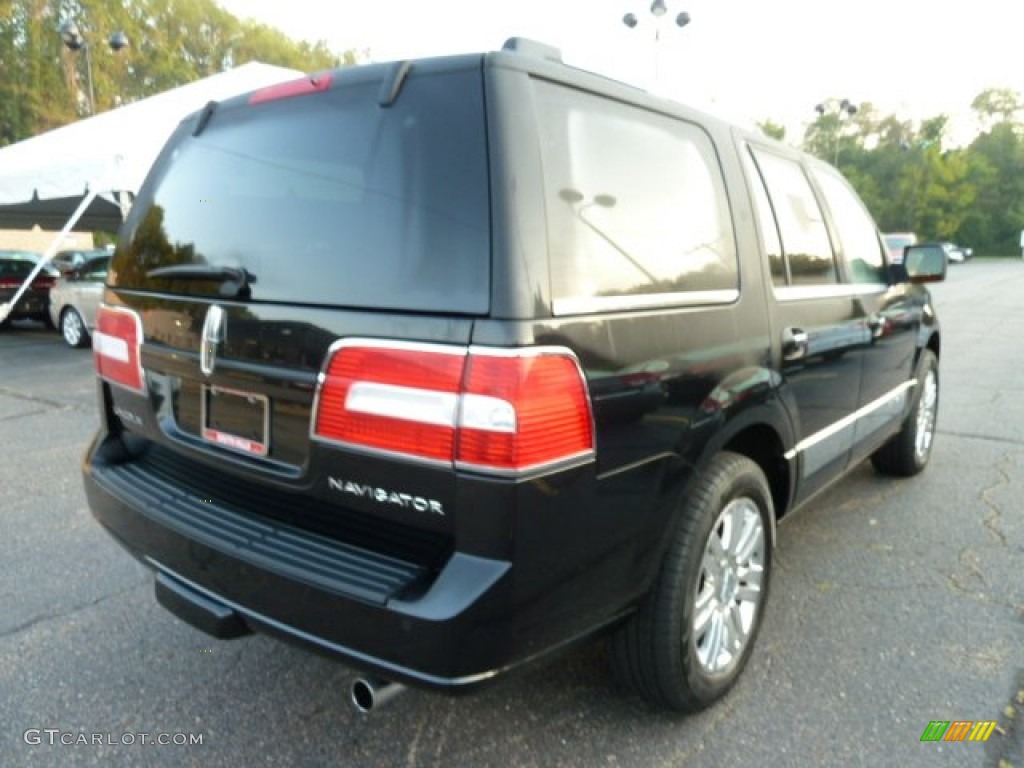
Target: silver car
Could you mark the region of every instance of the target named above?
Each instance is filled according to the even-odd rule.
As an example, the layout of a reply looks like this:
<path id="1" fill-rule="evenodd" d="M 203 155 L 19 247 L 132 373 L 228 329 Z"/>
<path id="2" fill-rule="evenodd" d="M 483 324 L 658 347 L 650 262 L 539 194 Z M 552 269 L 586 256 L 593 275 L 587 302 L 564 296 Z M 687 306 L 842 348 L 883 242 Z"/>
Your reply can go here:
<path id="1" fill-rule="evenodd" d="M 111 253 L 104 254 L 91 258 L 59 278 L 51 290 L 49 310 L 51 319 L 69 346 L 76 348 L 89 346 L 97 312 L 111 259 Z"/>

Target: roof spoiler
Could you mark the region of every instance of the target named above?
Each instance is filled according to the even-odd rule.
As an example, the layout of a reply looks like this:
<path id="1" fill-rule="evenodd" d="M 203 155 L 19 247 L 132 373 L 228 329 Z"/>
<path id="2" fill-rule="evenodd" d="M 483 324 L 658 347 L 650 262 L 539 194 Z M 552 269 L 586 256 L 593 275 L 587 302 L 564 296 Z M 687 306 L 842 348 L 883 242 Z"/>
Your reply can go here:
<path id="1" fill-rule="evenodd" d="M 515 52 L 535 58 L 545 59 L 559 63 L 563 63 L 562 54 L 560 49 L 531 39 L 520 37 L 512 37 L 507 40 L 502 47 L 503 51 Z"/>

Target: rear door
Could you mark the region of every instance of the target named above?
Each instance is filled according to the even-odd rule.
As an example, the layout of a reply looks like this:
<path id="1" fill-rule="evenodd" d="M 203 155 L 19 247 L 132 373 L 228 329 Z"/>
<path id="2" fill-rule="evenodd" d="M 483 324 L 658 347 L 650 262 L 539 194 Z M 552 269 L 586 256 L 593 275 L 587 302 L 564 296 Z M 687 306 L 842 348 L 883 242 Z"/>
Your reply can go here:
<path id="1" fill-rule="evenodd" d="M 905 411 L 916 354 L 917 333 L 921 320 L 921 306 L 914 300 L 908 283 L 890 284 L 882 240 L 871 217 L 850 186 L 834 168 L 815 163 L 812 173 L 827 204 L 836 235 L 844 278 L 851 287 L 859 310 L 870 332 L 870 342 L 863 350 L 863 367 L 857 420 L 855 425 L 853 462 L 864 458 L 890 433 Z"/>
<path id="2" fill-rule="evenodd" d="M 870 339 L 863 309 L 854 290 L 844 282 L 822 210 L 799 157 L 779 149 L 751 145 L 746 161 L 771 278 L 771 301 L 786 398 L 797 427 L 798 442 L 787 457 L 798 462 L 800 481 L 797 502 L 820 488 L 847 466 L 854 440 L 853 415 L 858 408 L 863 352 Z"/>

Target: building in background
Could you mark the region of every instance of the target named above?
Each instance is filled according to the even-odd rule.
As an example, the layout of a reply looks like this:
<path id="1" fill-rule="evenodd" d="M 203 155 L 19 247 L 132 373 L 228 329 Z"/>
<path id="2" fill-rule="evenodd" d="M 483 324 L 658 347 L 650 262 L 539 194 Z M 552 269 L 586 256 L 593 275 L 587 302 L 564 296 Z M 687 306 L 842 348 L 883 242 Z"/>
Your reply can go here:
<path id="1" fill-rule="evenodd" d="M 49 230 L 44 230 L 37 226 L 30 230 L 8 230 L 0 229 L 0 249 L 23 250 L 35 251 L 41 253 L 45 252 L 58 232 Z M 92 232 L 70 232 L 58 249 L 76 249 L 89 250 L 94 248 Z"/>

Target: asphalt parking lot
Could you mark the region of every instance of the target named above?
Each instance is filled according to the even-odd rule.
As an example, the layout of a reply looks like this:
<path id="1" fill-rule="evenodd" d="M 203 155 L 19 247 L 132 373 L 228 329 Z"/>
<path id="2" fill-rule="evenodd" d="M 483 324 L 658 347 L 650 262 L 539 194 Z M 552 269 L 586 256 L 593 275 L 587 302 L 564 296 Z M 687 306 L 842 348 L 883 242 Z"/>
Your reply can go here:
<path id="1" fill-rule="evenodd" d="M 1024 766 L 1020 719 L 1024 720 L 1024 386 L 1024 262 L 975 261 L 951 269 L 948 281 L 934 288 L 943 328 L 939 432 L 930 468 L 912 481 L 881 478 L 865 465 L 781 526 L 771 600 L 757 648 L 739 685 L 717 708 L 687 719 L 659 714 L 615 688 L 603 647 L 598 643 L 516 676 L 474 697 L 452 699 L 411 690 L 367 718 L 349 707 L 350 669 L 260 636 L 225 643 L 209 639 L 157 607 L 149 574 L 129 557 L 90 518 L 79 478 L 79 460 L 97 423 L 90 354 L 66 348 L 55 333 L 24 324 L 0 335 L 0 766 L 99 765 L 166 766 L 735 766 Z M 998 720 L 999 726 L 986 744 L 920 742 L 933 720 Z M 142 744 L 163 734 L 170 745 Z M 200 736 L 202 744 L 175 744 Z"/>

